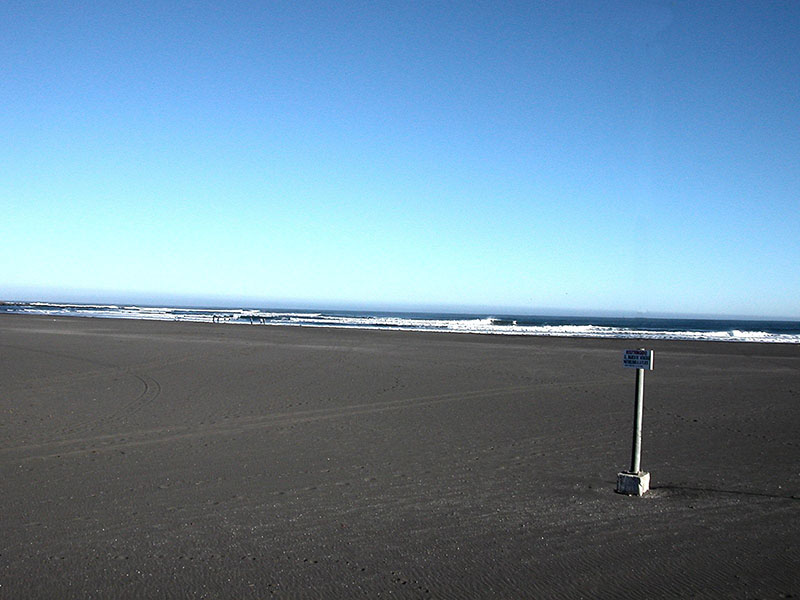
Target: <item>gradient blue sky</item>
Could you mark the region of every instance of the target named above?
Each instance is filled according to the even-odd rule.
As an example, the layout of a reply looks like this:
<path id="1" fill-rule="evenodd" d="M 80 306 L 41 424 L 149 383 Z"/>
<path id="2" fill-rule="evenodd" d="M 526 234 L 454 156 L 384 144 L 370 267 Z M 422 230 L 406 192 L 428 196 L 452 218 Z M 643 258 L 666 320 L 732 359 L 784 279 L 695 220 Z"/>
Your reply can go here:
<path id="1" fill-rule="evenodd" d="M 0 5 L 0 256 L 0 299 L 241 304 L 263 306 L 514 310 L 532 313 L 714 314 L 800 318 L 800 2 L 757 2 L 63 2 L 5 1 Z"/>

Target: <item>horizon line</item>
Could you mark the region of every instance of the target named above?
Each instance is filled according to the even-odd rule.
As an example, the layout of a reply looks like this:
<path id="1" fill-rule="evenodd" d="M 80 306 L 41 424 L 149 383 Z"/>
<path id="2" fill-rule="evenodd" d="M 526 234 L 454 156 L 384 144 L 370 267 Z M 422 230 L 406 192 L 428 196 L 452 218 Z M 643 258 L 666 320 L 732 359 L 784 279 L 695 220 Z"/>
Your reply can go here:
<path id="1" fill-rule="evenodd" d="M 86 306 L 137 306 L 153 308 L 182 308 L 244 310 L 341 312 L 361 312 L 435 315 L 440 314 L 471 316 L 505 316 L 597 318 L 726 320 L 769 321 L 799 322 L 800 317 L 691 312 L 651 311 L 643 310 L 629 311 L 617 309 L 573 309 L 549 307 L 534 309 L 516 306 L 491 305 L 462 305 L 438 303 L 354 303 L 301 301 L 277 302 L 273 303 L 255 300 L 209 299 L 194 297 L 174 297 L 170 299 L 167 294 L 160 303 L 157 298 L 147 299 L 143 302 L 117 299 L 73 300 L 62 299 L 0 298 L 0 304 L 44 304 Z"/>

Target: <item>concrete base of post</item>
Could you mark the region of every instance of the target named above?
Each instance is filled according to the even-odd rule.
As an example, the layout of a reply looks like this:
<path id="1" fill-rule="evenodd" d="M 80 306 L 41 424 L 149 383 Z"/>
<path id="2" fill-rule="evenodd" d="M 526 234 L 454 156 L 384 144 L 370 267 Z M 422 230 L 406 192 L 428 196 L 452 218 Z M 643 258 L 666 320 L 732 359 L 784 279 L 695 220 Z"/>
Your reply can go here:
<path id="1" fill-rule="evenodd" d="M 618 473 L 616 492 L 623 494 L 641 496 L 649 490 L 650 482 L 650 473 L 641 471 L 637 473 L 622 472 Z"/>

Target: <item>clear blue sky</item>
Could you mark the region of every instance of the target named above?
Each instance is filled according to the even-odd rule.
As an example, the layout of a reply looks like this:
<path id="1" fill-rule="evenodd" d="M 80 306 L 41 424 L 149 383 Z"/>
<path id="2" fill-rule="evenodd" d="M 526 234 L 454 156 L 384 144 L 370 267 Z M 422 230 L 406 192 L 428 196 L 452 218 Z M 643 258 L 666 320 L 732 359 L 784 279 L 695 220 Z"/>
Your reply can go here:
<path id="1" fill-rule="evenodd" d="M 266 306 L 504 309 L 532 312 L 702 313 L 800 318 L 800 2 L 787 2 L 185 2 L 41 2 L 6 0 L 0 4 L 0 299 L 221 303 Z"/>

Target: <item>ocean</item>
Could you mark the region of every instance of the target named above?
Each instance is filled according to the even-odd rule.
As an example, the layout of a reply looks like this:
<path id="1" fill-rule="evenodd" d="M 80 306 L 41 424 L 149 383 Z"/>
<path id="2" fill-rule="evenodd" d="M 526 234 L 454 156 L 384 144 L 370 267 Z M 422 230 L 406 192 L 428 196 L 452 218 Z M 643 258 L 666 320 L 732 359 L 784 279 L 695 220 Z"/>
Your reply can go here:
<path id="1" fill-rule="evenodd" d="M 68 304 L 37 302 L 0 302 L 0 314 L 11 314 L 183 321 L 260 326 L 327 327 L 469 333 L 481 334 L 638 339 L 661 339 L 739 342 L 800 343 L 800 321 L 713 319 L 546 316 L 496 314 L 417 313 L 369 311 L 336 311 L 242 308 L 200 308 L 196 307 Z"/>

